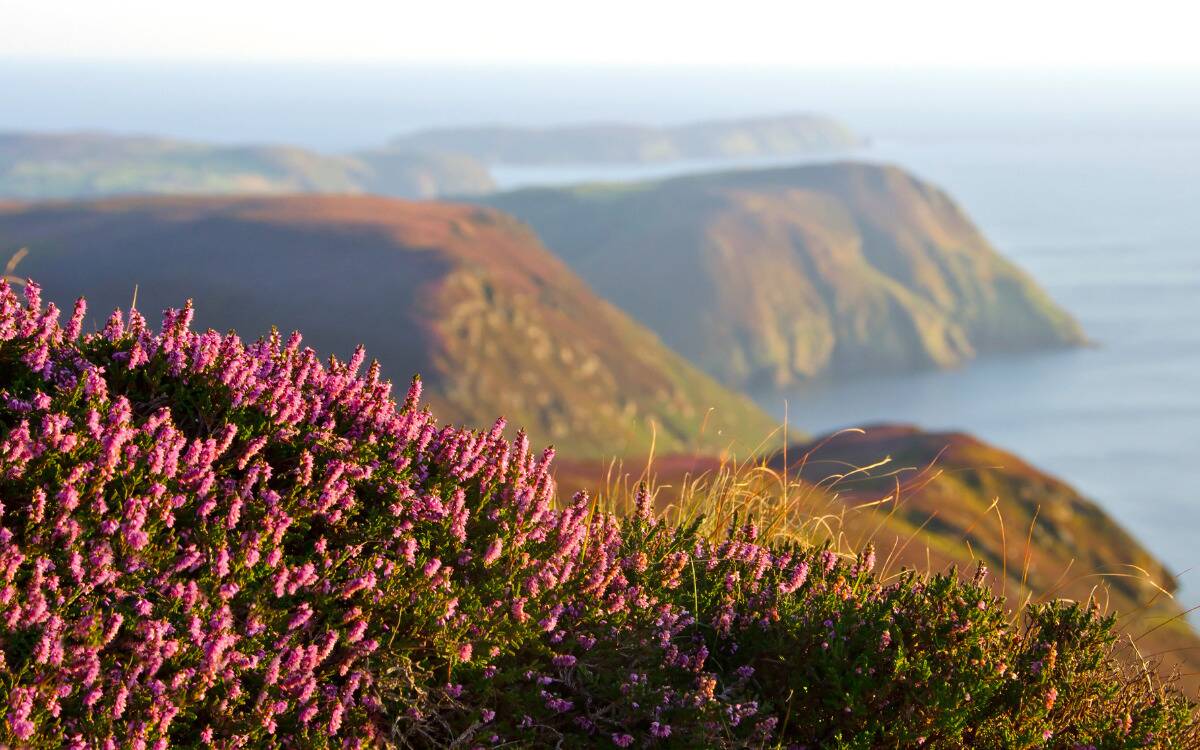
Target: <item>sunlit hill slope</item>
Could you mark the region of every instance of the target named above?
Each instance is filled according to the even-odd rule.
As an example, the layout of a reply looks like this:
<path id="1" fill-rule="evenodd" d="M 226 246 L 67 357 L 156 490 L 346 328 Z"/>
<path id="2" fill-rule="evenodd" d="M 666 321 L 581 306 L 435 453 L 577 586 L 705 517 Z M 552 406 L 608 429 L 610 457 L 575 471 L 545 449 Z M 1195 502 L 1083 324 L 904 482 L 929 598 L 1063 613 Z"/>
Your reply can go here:
<path id="1" fill-rule="evenodd" d="M 695 175 L 654 182 L 521 190 L 482 199 L 530 223 L 544 240 L 593 287 L 657 333 L 669 345 L 724 382 L 750 389 L 784 387 L 815 378 L 954 366 L 979 355 L 1075 345 L 1085 341 L 1079 326 L 1024 273 L 994 250 L 961 209 L 942 191 L 894 167 L 849 163 Z"/>
<path id="2" fill-rule="evenodd" d="M 719 451 L 736 444 L 746 451 L 774 431 L 774 422 L 743 396 L 731 393 L 664 346 L 655 335 L 591 291 L 522 224 L 494 210 L 457 205 L 406 202 L 374 197 L 294 197 L 278 198 L 116 199 L 94 203 L 11 205 L 0 210 L 0 245 L 9 254 L 28 248 L 12 273 L 40 277 L 62 305 L 86 292 L 97 311 L 130 304 L 136 284 L 139 308 L 155 312 L 188 297 L 197 300 L 201 324 L 263 334 L 274 324 L 287 331 L 298 327 L 317 350 L 346 357 L 360 340 L 384 365 L 385 374 L 403 383 L 417 371 L 425 378 L 429 399 L 446 421 L 476 425 L 488 423 L 499 413 L 574 456 L 640 455 L 657 439 L 660 451 Z"/>

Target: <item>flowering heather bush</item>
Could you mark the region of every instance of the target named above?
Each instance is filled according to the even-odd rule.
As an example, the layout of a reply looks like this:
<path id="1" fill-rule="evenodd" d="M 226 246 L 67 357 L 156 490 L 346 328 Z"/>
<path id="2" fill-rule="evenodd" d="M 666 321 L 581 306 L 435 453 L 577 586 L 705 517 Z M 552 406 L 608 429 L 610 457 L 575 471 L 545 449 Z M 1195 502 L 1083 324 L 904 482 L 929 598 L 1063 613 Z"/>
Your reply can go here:
<path id="1" fill-rule="evenodd" d="M 1062 603 L 1031 608 L 1017 625 L 978 579 L 906 575 L 885 583 L 872 577 L 873 552 L 845 561 L 826 549 L 761 547 L 753 523 L 736 523 L 717 541 L 654 519 L 646 493 L 627 519 L 601 513 L 583 494 L 557 507 L 548 451 L 534 455 L 524 437 L 506 441 L 502 421 L 484 433 L 439 426 L 418 405 L 419 381 L 397 405 L 374 365 L 362 377 L 363 354 L 324 366 L 296 335 L 245 344 L 234 335 L 190 331 L 191 307 L 168 311 L 155 334 L 136 311 L 112 316 L 102 331 L 82 336 L 83 302 L 64 326 L 30 281 L 23 301 L 0 285 L 0 690 L 5 708 L 0 743 L 21 747 L 713 747 L 1088 747 L 1197 746 L 1191 705 L 1137 670 L 1124 671 L 1111 655 L 1111 620 L 1082 607 Z"/>

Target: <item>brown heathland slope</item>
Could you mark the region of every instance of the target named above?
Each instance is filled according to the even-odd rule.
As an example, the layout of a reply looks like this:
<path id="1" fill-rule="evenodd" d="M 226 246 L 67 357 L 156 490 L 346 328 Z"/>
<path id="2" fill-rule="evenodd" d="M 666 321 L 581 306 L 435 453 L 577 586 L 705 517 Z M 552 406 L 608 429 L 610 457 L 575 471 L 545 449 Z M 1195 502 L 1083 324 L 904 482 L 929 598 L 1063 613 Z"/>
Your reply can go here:
<path id="1" fill-rule="evenodd" d="M 787 168 L 687 176 L 658 182 L 515 191 L 483 199 L 533 225 L 545 242 L 596 289 L 660 335 L 671 346 L 726 383 L 749 388 L 785 387 L 810 378 L 953 366 L 980 355 L 1082 343 L 1082 331 L 1025 273 L 999 255 L 946 193 L 894 167 L 839 163 Z"/>
<path id="2" fill-rule="evenodd" d="M 656 460 L 649 475 L 657 486 L 660 506 L 684 506 L 688 512 L 756 514 L 773 534 L 794 535 L 817 540 L 833 535 L 843 551 L 854 551 L 873 540 L 881 565 L 892 572 L 904 566 L 924 571 L 942 571 L 954 566 L 969 576 L 980 559 L 986 563 L 996 590 L 1007 595 L 1011 604 L 1065 598 L 1084 602 L 1093 596 L 1104 607 L 1119 614 L 1120 629 L 1134 639 L 1141 655 L 1160 661 L 1164 673 L 1178 667 L 1190 692 L 1200 688 L 1200 639 L 1183 617 L 1180 606 L 1170 595 L 1177 583 L 1160 561 L 1093 502 L 1062 481 L 1035 468 L 1013 454 L 962 433 L 932 433 L 901 425 L 878 425 L 859 432 L 845 432 L 788 447 L 787 512 L 779 514 L 784 461 L 781 453 L 763 467 L 742 467 L 733 479 L 721 460 L 674 456 Z M 560 487 L 566 492 L 584 488 L 623 499 L 629 482 L 645 474 L 643 462 L 618 469 L 568 461 L 559 468 Z"/>
<path id="3" fill-rule="evenodd" d="M 257 336 L 277 324 L 284 332 L 300 328 L 317 351 L 345 356 L 361 341 L 394 380 L 421 373 L 435 411 L 446 420 L 482 427 L 499 413 L 573 456 L 645 454 L 655 430 L 661 451 L 720 450 L 737 442 L 743 452 L 773 431 L 775 423 L 743 396 L 732 394 L 665 347 L 654 335 L 596 295 L 519 222 L 495 210 L 460 205 L 404 202 L 385 198 L 296 196 L 283 198 L 150 198 L 0 207 L 0 248 L 7 258 L 20 248 L 29 249 L 13 272 L 38 279 L 60 306 L 86 294 L 98 324 L 113 307 L 129 305 L 136 283 L 138 307 L 150 315 L 194 297 L 200 324 Z"/>

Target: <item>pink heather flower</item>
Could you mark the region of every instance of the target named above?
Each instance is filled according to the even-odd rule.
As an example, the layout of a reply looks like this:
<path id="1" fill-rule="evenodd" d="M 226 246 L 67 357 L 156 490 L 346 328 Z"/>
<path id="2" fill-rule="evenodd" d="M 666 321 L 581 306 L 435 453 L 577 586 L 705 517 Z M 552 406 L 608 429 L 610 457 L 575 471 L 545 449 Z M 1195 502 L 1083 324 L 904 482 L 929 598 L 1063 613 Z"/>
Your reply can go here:
<path id="1" fill-rule="evenodd" d="M 488 567 L 499 558 L 502 552 L 503 546 L 502 540 L 497 536 L 490 543 L 482 557 L 483 564 Z"/>
<path id="2" fill-rule="evenodd" d="M 332 709 L 327 727 L 327 734 L 330 736 L 336 736 L 341 726 L 344 709 L 344 705 L 339 702 L 334 704 Z"/>
<path id="3" fill-rule="evenodd" d="M 111 708 L 111 717 L 118 720 L 124 713 L 126 709 L 126 703 L 128 695 L 128 688 L 124 683 L 118 686 Z"/>
<path id="4" fill-rule="evenodd" d="M 551 696 L 546 693 L 545 704 L 548 709 L 557 713 L 566 713 L 570 711 L 574 708 L 573 702 L 569 700 L 555 696 Z"/>
<path id="5" fill-rule="evenodd" d="M 64 331 L 64 338 L 68 341 L 73 341 L 78 338 L 81 332 L 87 309 L 86 300 L 81 297 L 76 300 L 72 316 Z"/>
<path id="6" fill-rule="evenodd" d="M 519 622 L 524 622 L 528 619 L 528 615 L 525 613 L 524 608 L 525 600 L 518 598 L 513 601 L 511 607 L 512 618 Z"/>
<path id="7" fill-rule="evenodd" d="M 640 483 L 635 492 L 635 517 L 646 522 L 654 522 L 654 517 L 653 499 L 650 493 L 649 489 L 645 483 Z"/>
<path id="8" fill-rule="evenodd" d="M 290 631 L 301 627 L 307 623 L 312 614 L 312 607 L 306 602 L 301 604 L 289 621 L 286 629 Z"/>
<path id="9" fill-rule="evenodd" d="M 251 440 L 237 462 L 236 468 L 240 470 L 244 470 L 249 463 L 266 444 L 268 437 L 264 435 Z"/>
<path id="10" fill-rule="evenodd" d="M 876 565 L 876 556 L 875 549 L 873 544 L 868 544 L 860 560 L 859 568 L 861 572 L 871 573 Z"/>
<path id="11" fill-rule="evenodd" d="M 345 584 L 342 591 L 342 598 L 348 598 L 360 591 L 369 591 L 374 589 L 376 585 L 376 576 L 372 571 L 358 577 Z M 316 579 L 316 574 L 309 562 L 302 571 L 303 577 L 297 579 L 293 577 L 293 583 L 289 584 L 289 593 L 293 592 L 308 581 Z"/>
<path id="12" fill-rule="evenodd" d="M 826 549 L 820 555 L 824 571 L 827 573 L 833 569 L 837 562 L 837 555 L 833 551 Z"/>
<path id="13" fill-rule="evenodd" d="M 13 690 L 9 697 L 10 707 L 7 716 L 14 735 L 22 741 L 32 736 L 36 727 L 29 718 L 33 711 L 34 699 L 34 689 L 19 686 Z"/>
<path id="14" fill-rule="evenodd" d="M 307 726 L 317 714 L 319 709 L 315 703 L 307 703 L 301 710 L 298 716 L 298 718 L 302 726 Z"/>
<path id="15" fill-rule="evenodd" d="M 809 571 L 809 566 L 807 562 L 801 561 L 794 566 L 790 572 L 787 578 L 779 587 L 781 593 L 790 594 L 796 591 L 806 582 Z"/>
<path id="16" fill-rule="evenodd" d="M 563 668 L 568 668 L 574 666 L 577 660 L 575 656 L 568 654 L 562 654 L 553 657 L 552 662 L 556 667 Z"/>
<path id="17" fill-rule="evenodd" d="M 633 744 L 634 738 L 630 734 L 614 733 L 611 737 L 614 744 L 623 748 L 629 747 Z"/>
<path id="18" fill-rule="evenodd" d="M 463 662 L 469 662 L 472 656 L 473 650 L 472 644 L 468 643 L 464 643 L 458 647 L 457 654 L 458 659 Z"/>

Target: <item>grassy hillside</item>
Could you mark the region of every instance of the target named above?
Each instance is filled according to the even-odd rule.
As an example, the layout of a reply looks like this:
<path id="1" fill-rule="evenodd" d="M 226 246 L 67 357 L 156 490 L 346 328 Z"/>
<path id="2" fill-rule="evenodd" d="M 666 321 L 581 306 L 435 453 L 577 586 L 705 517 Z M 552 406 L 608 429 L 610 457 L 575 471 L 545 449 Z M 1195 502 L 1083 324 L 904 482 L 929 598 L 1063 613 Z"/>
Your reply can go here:
<path id="1" fill-rule="evenodd" d="M 792 448 L 792 472 L 814 483 L 835 486 L 840 502 L 853 507 L 896 494 L 896 501 L 883 504 L 873 516 L 886 516 L 885 530 L 874 535 L 882 557 L 920 569 L 943 569 L 951 563 L 968 570 L 973 560 L 982 560 L 991 568 L 1001 593 L 1018 602 L 1032 597 L 1041 602 L 1060 597 L 1086 602 L 1093 594 L 1104 607 L 1121 613 L 1120 627 L 1133 637 L 1145 636 L 1137 643 L 1145 657 L 1162 660 L 1168 668 L 1179 663 L 1191 689 L 1200 688 L 1200 637 L 1189 627 L 1171 593 L 1176 589 L 1175 579 L 1161 562 L 1097 505 L 1064 482 L 1033 467 L 1015 455 L 962 433 L 930 433 L 903 426 L 874 426 L 862 434 L 846 433 Z M 889 457 L 888 465 L 834 481 L 849 466 L 867 466 Z M 861 538 L 873 530 L 868 516 L 847 525 L 847 533 Z"/>
<path id="2" fill-rule="evenodd" d="M 546 243 L 598 291 L 655 331 L 671 346 L 726 383 L 749 388 L 785 387 L 812 378 L 959 365 L 977 355 L 1079 344 L 1084 337 L 1076 323 L 1050 300 L 1024 272 L 1000 256 L 945 193 L 894 167 L 840 163 L 824 165 L 688 176 L 658 182 L 525 190 L 487 197 L 486 201 L 530 223 Z"/>
<path id="3" fill-rule="evenodd" d="M 129 137 L 89 133 L 49 134 L 0 133 L 0 197 L 29 199 L 90 197 L 125 194 L 273 194 L 305 192 L 342 193 L 370 192 L 402 197 L 429 198 L 443 193 L 470 194 L 491 190 L 492 181 L 485 167 L 466 156 L 381 150 L 350 156 L 324 155 L 298 148 L 275 146 L 219 146 L 151 137 Z"/>
<path id="4" fill-rule="evenodd" d="M 318 351 L 348 357 L 359 341 L 383 362 L 386 375 L 403 380 L 420 371 L 425 377 L 429 399 L 445 420 L 472 425 L 485 424 L 499 413 L 570 455 L 589 456 L 642 454 L 656 438 L 660 451 L 721 450 L 737 443 L 743 452 L 768 436 L 775 423 L 744 397 L 729 392 L 668 349 L 654 335 L 596 295 L 521 224 L 497 211 L 466 206 L 406 202 L 374 197 L 297 197 L 250 199 L 116 199 L 103 202 L 17 206 L 0 209 L 0 247 L 6 256 L 27 247 L 13 274 L 41 277 L 61 304 L 86 293 L 100 312 L 130 303 L 136 284 L 140 309 L 159 311 L 178 299 L 195 298 L 202 324 L 263 334 L 275 323 L 286 331 L 300 328 Z"/>
<path id="5" fill-rule="evenodd" d="M 396 138 L 392 144 L 411 150 L 435 150 L 465 153 L 488 163 L 521 164 L 554 164 L 663 162 L 684 159 L 712 159 L 780 155 L 795 155 L 861 146 L 861 140 L 845 126 L 827 117 L 809 114 L 779 116 L 696 122 L 673 126 L 658 127 L 620 123 L 589 123 L 546 128 L 531 128 L 492 126 L 424 130 Z"/>
<path id="6" fill-rule="evenodd" d="M 1190 693 L 1200 690 L 1200 640 L 1171 595 L 1177 583 L 1160 561 L 1093 502 L 1062 481 L 1035 468 L 1013 454 L 965 434 L 926 432 L 904 425 L 878 425 L 798 443 L 763 464 L 733 464 L 713 458 L 661 457 L 646 475 L 643 462 L 631 463 L 629 470 L 575 461 L 559 462 L 559 484 L 569 491 L 587 489 L 623 508 L 629 501 L 631 481 L 648 476 L 658 486 L 657 501 L 673 520 L 683 522 L 703 512 L 716 527 L 732 521 L 736 514 L 759 519 L 765 538 L 777 541 L 831 542 L 846 553 L 874 543 L 882 570 L 893 575 L 902 567 L 929 572 L 972 571 L 980 561 L 989 567 L 992 589 L 1012 602 L 1046 602 L 1061 598 L 1084 602 L 1094 597 L 1103 608 L 1119 613 L 1118 629 L 1135 640 L 1139 655 L 1156 663 L 1165 675 L 1179 669 Z"/>
<path id="7" fill-rule="evenodd" d="M 234 333 L 194 332 L 191 306 L 166 311 L 161 329 L 118 310 L 97 333 L 81 335 L 87 310 L 81 299 L 65 323 L 31 282 L 22 300 L 0 283 L 0 657 L 0 746 L 26 748 L 157 747 L 451 748 L 455 747 L 868 748 L 1193 748 L 1200 740 L 1197 708 L 1150 673 L 1121 663 L 1109 617 L 1064 601 L 1012 610 L 983 586 L 988 576 L 877 576 L 873 549 L 843 559 L 826 547 L 768 542 L 756 523 L 675 526 L 656 517 L 645 493 L 623 519 L 598 509 L 588 496 L 558 497 L 551 474 L 552 454 L 503 437 L 503 422 L 484 432 L 443 428 L 421 407 L 418 381 L 400 403 L 361 357 L 326 367 L 294 337 L 244 342 Z"/>

